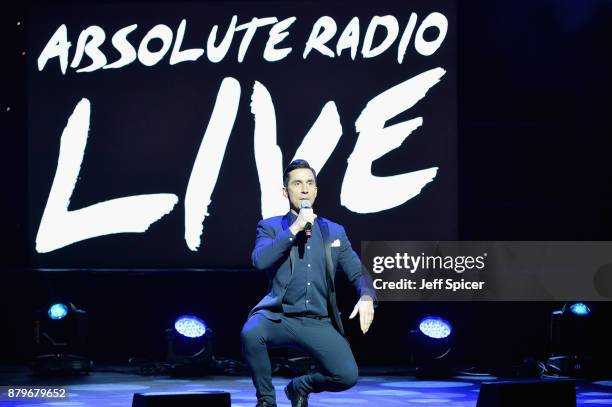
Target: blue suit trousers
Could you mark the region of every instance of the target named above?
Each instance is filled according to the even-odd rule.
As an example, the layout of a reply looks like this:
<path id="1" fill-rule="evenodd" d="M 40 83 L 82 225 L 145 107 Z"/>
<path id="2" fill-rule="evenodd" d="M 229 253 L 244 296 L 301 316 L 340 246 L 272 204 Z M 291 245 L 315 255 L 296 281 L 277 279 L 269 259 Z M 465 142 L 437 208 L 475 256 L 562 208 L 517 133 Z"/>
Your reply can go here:
<path id="1" fill-rule="evenodd" d="M 242 351 L 251 372 L 258 400 L 267 402 L 271 404 L 275 403 L 275 391 L 272 381 L 272 374 L 270 360 L 267 349 L 279 347 L 297 347 L 313 358 L 317 362 L 319 369 L 318 373 L 304 375 L 294 379 L 290 385 L 300 394 L 316 393 L 324 391 L 343 391 L 355 385 L 358 377 L 358 369 L 348 341 L 333 326 L 329 318 L 319 319 L 307 317 L 282 315 L 277 319 L 270 319 L 259 313 L 255 313 L 246 322 L 241 333 Z"/>

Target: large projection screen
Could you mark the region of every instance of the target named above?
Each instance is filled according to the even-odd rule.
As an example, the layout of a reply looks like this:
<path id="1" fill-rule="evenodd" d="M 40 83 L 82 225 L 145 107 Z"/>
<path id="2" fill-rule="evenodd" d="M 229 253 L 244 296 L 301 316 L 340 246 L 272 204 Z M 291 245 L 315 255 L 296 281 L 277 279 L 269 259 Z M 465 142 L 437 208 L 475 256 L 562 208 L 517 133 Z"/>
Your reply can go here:
<path id="1" fill-rule="evenodd" d="M 283 168 L 294 158 L 305 158 L 319 173 L 315 213 L 345 226 L 356 250 L 362 240 L 452 240 L 457 238 L 457 128 L 456 13 L 454 1 L 336 2 L 254 2 L 142 3 L 91 5 L 38 5 L 30 10 L 28 38 L 28 151 L 30 264 L 38 268 L 156 268 L 233 269 L 249 267 L 256 223 L 262 218 L 284 214 L 289 208 L 281 193 Z"/>

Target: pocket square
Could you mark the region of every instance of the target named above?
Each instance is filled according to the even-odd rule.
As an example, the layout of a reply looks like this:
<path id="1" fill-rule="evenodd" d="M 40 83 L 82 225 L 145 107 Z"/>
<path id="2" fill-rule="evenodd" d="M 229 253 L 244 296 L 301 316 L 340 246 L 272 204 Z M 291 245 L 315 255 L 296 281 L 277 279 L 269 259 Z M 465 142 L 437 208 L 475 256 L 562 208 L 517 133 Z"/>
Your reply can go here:
<path id="1" fill-rule="evenodd" d="M 341 245 L 340 241 L 341 240 L 337 239 L 335 240 L 331 243 L 331 247 L 340 247 Z"/>

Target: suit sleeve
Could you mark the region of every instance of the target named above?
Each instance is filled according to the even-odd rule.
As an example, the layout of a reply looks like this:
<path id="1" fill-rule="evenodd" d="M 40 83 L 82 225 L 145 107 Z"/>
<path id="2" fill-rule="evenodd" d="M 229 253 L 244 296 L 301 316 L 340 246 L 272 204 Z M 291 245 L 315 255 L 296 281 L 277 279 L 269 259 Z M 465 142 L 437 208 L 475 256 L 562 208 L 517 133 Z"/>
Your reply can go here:
<path id="1" fill-rule="evenodd" d="M 368 295 L 377 303 L 377 297 L 373 285 L 372 278 L 353 249 L 349 240 L 343 227 L 341 227 L 341 233 L 340 237 L 341 243 L 338 261 L 343 271 L 346 275 L 348 279 L 354 286 L 359 296 Z"/>
<path id="2" fill-rule="evenodd" d="M 253 266 L 259 270 L 265 270 L 270 268 L 289 252 L 293 243 L 294 236 L 290 230 L 288 229 L 276 234 L 271 226 L 263 220 L 258 223 L 256 231 L 256 239 L 254 248 L 251 257 Z"/>

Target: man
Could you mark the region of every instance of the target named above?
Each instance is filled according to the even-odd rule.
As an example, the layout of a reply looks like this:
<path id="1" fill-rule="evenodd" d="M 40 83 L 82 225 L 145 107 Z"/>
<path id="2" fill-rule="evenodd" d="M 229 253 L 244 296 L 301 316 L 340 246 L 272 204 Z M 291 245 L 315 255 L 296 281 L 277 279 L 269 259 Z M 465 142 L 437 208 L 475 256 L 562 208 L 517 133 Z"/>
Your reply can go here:
<path id="1" fill-rule="evenodd" d="M 371 278 L 352 249 L 343 227 L 328 220 L 318 217 L 310 206 L 314 204 L 317 194 L 316 173 L 305 160 L 295 160 L 284 171 L 282 192 L 289 201 L 290 211 L 285 215 L 259 221 L 255 245 L 252 254 L 253 265 L 257 269 L 266 271 L 270 280 L 270 291 L 251 311 L 241 333 L 243 354 L 251 371 L 258 400 L 257 407 L 276 406 L 268 347 L 299 347 L 317 361 L 321 372 L 296 377 L 285 387 L 285 392 L 293 407 L 307 407 L 309 394 L 325 391 L 344 391 L 356 383 L 358 375 L 357 366 L 344 332 L 336 302 L 334 278 L 338 264 L 356 289 L 360 297 L 349 318 L 353 318 L 359 313 L 361 329 L 365 335 L 373 321 L 375 296 Z"/>

